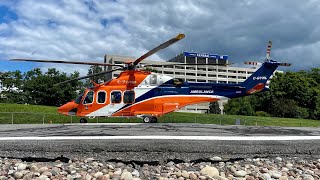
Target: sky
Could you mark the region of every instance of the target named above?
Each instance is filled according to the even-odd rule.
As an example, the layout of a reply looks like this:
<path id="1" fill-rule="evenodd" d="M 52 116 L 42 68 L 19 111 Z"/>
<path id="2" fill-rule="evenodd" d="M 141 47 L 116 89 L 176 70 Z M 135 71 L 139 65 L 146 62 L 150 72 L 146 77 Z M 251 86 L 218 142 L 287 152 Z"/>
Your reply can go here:
<path id="1" fill-rule="evenodd" d="M 158 1 L 142 0 L 32 0 L 0 0 L 0 72 L 19 70 L 23 72 L 39 67 L 44 70 L 53 66 L 61 71 L 68 72 L 79 71 L 82 75 L 87 72 L 88 66 L 16 62 L 7 61 L 12 58 L 51 59 L 103 62 L 103 54 L 113 54 L 139 57 L 156 46 L 180 33 L 184 33 L 186 38 L 148 58 L 152 60 L 165 61 L 184 51 L 225 55 L 229 55 L 229 61 L 240 67 L 245 60 L 253 60 L 264 61 L 266 54 L 267 41 L 272 40 L 273 44 L 271 52 L 271 57 L 276 60 L 294 64 L 284 70 L 294 71 L 320 67 L 320 0 L 267 0 L 225 0 L 221 1 L 205 0 L 164 0 Z"/>

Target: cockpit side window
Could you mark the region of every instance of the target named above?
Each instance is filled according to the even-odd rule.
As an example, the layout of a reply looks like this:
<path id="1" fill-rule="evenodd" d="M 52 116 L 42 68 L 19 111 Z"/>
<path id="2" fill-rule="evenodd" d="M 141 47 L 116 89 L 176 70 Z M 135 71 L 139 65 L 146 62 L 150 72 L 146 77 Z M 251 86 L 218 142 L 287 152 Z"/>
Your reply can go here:
<path id="1" fill-rule="evenodd" d="M 89 91 L 83 101 L 83 104 L 89 104 L 93 103 L 94 96 L 94 92 L 93 91 Z"/>
<path id="2" fill-rule="evenodd" d="M 120 103 L 121 102 L 121 98 L 123 97 L 121 97 L 122 95 L 121 91 L 112 91 L 111 94 L 111 103 Z"/>
<path id="3" fill-rule="evenodd" d="M 74 102 L 77 104 L 80 104 L 80 100 L 81 101 L 84 94 L 84 92 L 82 93 L 76 98 Z"/>
<path id="4" fill-rule="evenodd" d="M 181 86 L 184 82 L 184 80 L 179 78 L 174 78 L 172 81 L 174 86 Z"/>

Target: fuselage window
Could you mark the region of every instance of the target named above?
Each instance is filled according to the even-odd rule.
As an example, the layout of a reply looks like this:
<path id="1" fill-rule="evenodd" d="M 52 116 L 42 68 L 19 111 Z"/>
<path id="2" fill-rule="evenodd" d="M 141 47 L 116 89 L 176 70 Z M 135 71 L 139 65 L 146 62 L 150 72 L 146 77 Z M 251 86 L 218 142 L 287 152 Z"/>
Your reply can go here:
<path id="1" fill-rule="evenodd" d="M 94 96 L 94 92 L 93 91 L 89 91 L 84 99 L 83 104 L 91 104 L 93 102 Z"/>
<path id="2" fill-rule="evenodd" d="M 100 91 L 98 92 L 98 96 L 97 100 L 99 104 L 104 104 L 106 100 L 106 92 L 104 91 Z"/>
<path id="3" fill-rule="evenodd" d="M 134 103 L 135 98 L 135 94 L 134 91 L 125 91 L 124 94 L 124 101 L 123 99 L 124 103 L 129 104 Z"/>
<path id="4" fill-rule="evenodd" d="M 111 103 L 120 103 L 121 101 L 121 93 L 122 95 L 121 91 L 115 91 L 111 92 Z"/>

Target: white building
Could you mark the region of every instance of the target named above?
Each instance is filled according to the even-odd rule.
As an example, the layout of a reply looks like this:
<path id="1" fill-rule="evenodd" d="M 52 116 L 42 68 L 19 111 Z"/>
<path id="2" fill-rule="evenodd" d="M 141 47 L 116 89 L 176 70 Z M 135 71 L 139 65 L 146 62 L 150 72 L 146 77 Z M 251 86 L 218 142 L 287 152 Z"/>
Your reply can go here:
<path id="1" fill-rule="evenodd" d="M 256 67 L 250 68 L 237 67 L 227 66 L 219 66 L 214 64 L 228 64 L 228 55 L 221 56 L 214 54 L 205 54 L 184 52 L 166 62 L 145 60 L 140 64 L 147 64 L 162 65 L 162 66 L 154 68 L 159 73 L 165 74 L 173 77 L 174 78 L 179 78 L 189 82 L 204 82 L 227 83 L 240 83 L 244 81 L 253 73 L 257 70 Z M 201 104 L 186 106 L 179 111 L 190 112 L 196 112 L 201 113 L 208 112 L 209 108 L 209 103 L 201 103 Z M 124 62 L 134 61 L 134 57 L 115 55 L 107 55 L 107 63 L 116 64 L 121 64 Z M 118 76 L 122 71 L 115 71 L 109 74 L 109 79 L 114 78 Z M 171 64 L 186 63 L 193 64 L 197 63 L 206 64 L 213 64 L 212 66 L 208 65 L 173 65 Z M 220 108 L 223 111 L 223 105 L 226 101 L 224 102 L 219 102 Z"/>

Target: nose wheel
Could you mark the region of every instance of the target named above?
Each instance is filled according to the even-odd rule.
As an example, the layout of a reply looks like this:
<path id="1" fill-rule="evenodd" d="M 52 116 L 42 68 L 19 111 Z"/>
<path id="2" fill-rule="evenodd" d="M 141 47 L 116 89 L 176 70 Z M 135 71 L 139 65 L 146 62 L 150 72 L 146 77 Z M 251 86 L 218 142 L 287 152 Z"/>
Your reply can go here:
<path id="1" fill-rule="evenodd" d="M 157 117 L 153 116 L 144 116 L 143 118 L 143 122 L 146 123 L 157 123 Z"/>
<path id="2" fill-rule="evenodd" d="M 87 119 L 83 118 L 80 118 L 80 123 L 87 123 Z"/>

